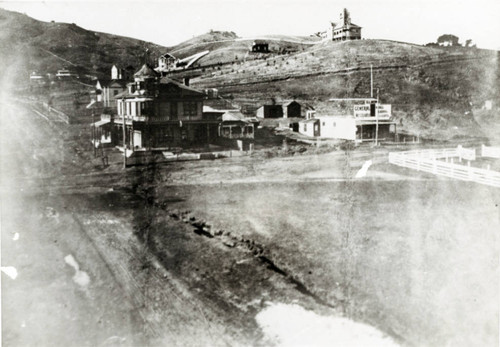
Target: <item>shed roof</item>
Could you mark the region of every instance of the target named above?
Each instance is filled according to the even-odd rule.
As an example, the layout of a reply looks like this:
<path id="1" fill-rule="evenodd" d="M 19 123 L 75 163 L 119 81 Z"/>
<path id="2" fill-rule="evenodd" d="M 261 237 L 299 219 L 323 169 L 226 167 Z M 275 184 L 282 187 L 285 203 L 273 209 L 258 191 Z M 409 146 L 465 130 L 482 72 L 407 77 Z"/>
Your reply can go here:
<path id="1" fill-rule="evenodd" d="M 225 112 L 227 110 L 221 110 L 215 109 L 209 106 L 205 105 L 203 105 L 203 112 L 206 113 L 221 113 L 221 114 Z"/>
<path id="2" fill-rule="evenodd" d="M 245 117 L 241 112 L 237 111 L 226 111 L 222 116 L 222 121 L 240 121 L 247 122 L 246 118 Z"/>
<path id="3" fill-rule="evenodd" d="M 94 125 L 92 126 L 99 127 L 106 124 L 110 123 L 110 120 L 108 119 L 104 120 L 101 120 L 91 124 Z"/>
<path id="4" fill-rule="evenodd" d="M 300 122 L 298 123 L 310 123 L 319 122 L 319 119 L 313 118 L 305 120 L 298 121 Z"/>

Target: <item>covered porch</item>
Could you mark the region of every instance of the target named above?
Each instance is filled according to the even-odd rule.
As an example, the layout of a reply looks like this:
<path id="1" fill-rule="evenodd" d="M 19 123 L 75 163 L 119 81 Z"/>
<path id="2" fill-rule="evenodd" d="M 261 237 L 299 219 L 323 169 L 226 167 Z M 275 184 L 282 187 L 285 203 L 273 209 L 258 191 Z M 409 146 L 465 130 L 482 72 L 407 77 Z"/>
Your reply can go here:
<path id="1" fill-rule="evenodd" d="M 387 120 L 379 120 L 378 122 L 375 120 L 356 120 L 356 141 L 359 142 L 391 141 L 397 141 L 397 125 L 395 122 Z"/>

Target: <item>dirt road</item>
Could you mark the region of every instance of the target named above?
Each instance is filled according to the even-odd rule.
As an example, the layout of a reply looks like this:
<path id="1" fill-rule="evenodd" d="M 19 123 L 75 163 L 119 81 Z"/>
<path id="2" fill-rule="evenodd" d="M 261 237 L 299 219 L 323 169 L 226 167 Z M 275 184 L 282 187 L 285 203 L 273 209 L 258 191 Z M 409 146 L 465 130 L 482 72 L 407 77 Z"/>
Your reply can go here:
<path id="1" fill-rule="evenodd" d="M 228 328 L 204 310 L 203 303 L 192 297 L 188 288 L 170 275 L 149 252 L 141 247 L 134 234 L 134 217 L 142 209 L 135 196 L 125 191 L 118 194 L 108 190 L 124 184 L 123 176 L 96 178 L 95 173 L 85 174 L 86 168 L 92 167 L 92 159 L 78 147 L 80 143 L 69 141 L 68 127 L 60 127 L 30 110 L 28 106 L 2 102 L 0 111 L 1 117 L 2 239 L 2 267 L 14 267 L 18 277 L 11 278 L 2 271 L 2 315 L 3 345 L 8 346 L 40 346 L 154 345 L 161 344 L 174 345 L 225 345 Z"/>

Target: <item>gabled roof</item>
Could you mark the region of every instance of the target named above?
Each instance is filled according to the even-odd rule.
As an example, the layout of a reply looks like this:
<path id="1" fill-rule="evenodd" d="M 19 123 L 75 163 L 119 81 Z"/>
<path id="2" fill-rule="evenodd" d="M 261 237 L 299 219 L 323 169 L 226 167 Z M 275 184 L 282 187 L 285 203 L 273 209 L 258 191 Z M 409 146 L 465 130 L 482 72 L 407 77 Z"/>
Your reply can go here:
<path id="1" fill-rule="evenodd" d="M 127 81 L 121 80 L 111 80 L 107 85 L 107 87 L 118 87 L 125 88 L 127 84 Z"/>
<path id="2" fill-rule="evenodd" d="M 198 94 L 205 96 L 203 95 L 206 95 L 202 92 L 193 88 L 191 88 L 183 84 L 173 80 L 166 77 L 162 77 L 160 81 L 160 85 L 173 85 L 178 87 L 183 90 Z"/>
<path id="3" fill-rule="evenodd" d="M 141 68 L 140 70 L 135 73 L 134 72 L 134 77 L 157 77 L 160 75 L 148 64 L 144 64 Z"/>
<path id="4" fill-rule="evenodd" d="M 176 57 L 169 53 L 164 53 L 166 54 L 161 55 L 161 58 L 166 58 L 171 57 L 169 58 L 177 59 Z"/>
<path id="5" fill-rule="evenodd" d="M 339 26 L 339 23 L 331 22 L 332 27 L 335 28 L 348 27 L 359 28 L 363 28 L 353 23 L 351 23 L 347 25 Z"/>
<path id="6" fill-rule="evenodd" d="M 96 88 L 98 83 L 101 87 L 101 88 L 105 87 L 109 86 L 108 85 L 111 81 L 111 79 L 107 78 L 97 78 L 99 79 L 95 80 Z"/>
<path id="7" fill-rule="evenodd" d="M 286 107 L 292 104 L 292 103 L 296 103 L 300 105 L 302 105 L 295 100 L 290 100 L 292 101 L 288 101 L 283 104 L 284 107 Z"/>

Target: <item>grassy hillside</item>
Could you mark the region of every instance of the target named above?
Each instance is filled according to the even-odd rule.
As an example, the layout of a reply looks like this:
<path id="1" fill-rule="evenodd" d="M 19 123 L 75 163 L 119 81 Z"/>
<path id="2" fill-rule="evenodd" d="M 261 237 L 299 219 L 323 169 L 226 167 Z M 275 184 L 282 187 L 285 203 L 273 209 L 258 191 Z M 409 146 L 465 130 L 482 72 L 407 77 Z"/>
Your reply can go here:
<path id="1" fill-rule="evenodd" d="M 204 70 L 203 74 L 191 81 L 192 85 L 201 88 L 214 87 L 219 89 L 223 96 L 251 110 L 272 99 L 296 99 L 313 105 L 320 114 L 332 114 L 336 110 L 329 98 L 356 97 L 370 97 L 370 65 L 373 65 L 375 97 L 378 89 L 380 100 L 393 104 L 394 115 L 401 124 L 402 129 L 431 136 L 442 136 L 445 131 L 448 136 L 467 134 L 481 135 L 470 114 L 471 109 L 480 107 L 486 99 L 500 99 L 500 73 L 498 52 L 477 49 L 455 48 L 434 48 L 383 40 L 361 40 L 344 42 L 323 42 L 308 46 L 302 51 L 292 54 L 267 56 L 254 61 L 240 61 Z"/>
<path id="2" fill-rule="evenodd" d="M 109 75 L 110 67 L 114 64 L 118 64 L 124 67 L 130 65 L 137 67 L 144 62 L 146 49 L 150 50 L 150 58 L 156 58 L 159 54 L 164 52 L 166 48 L 152 43 L 125 37 L 90 31 L 72 24 L 53 22 L 49 23 L 36 20 L 19 13 L 0 9 L 0 55 L 4 69 L 14 60 L 23 60 L 18 74 L 26 76 L 33 70 L 37 70 L 41 72 L 53 72 L 65 67 L 76 71 L 82 74 Z"/>
<path id="3" fill-rule="evenodd" d="M 210 65 L 229 64 L 235 62 L 251 61 L 266 58 L 287 52 L 287 51 L 302 52 L 318 42 L 318 38 L 277 35 L 269 35 L 252 38 L 238 38 L 234 32 L 221 32 L 213 31 L 184 42 L 178 45 L 169 48 L 170 53 L 179 58 L 183 58 L 207 50 L 211 52 L 199 60 L 194 66 L 199 67 Z M 269 43 L 269 47 L 270 53 L 254 53 L 250 52 L 253 43 L 255 39 L 264 40 Z"/>

